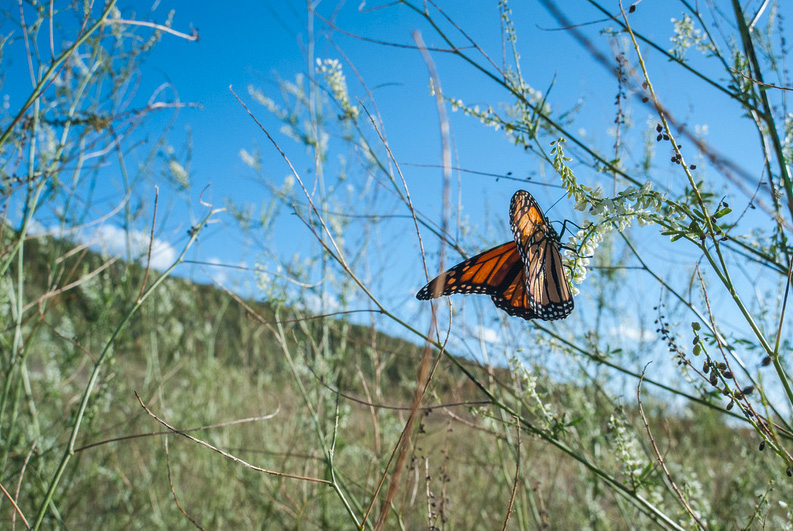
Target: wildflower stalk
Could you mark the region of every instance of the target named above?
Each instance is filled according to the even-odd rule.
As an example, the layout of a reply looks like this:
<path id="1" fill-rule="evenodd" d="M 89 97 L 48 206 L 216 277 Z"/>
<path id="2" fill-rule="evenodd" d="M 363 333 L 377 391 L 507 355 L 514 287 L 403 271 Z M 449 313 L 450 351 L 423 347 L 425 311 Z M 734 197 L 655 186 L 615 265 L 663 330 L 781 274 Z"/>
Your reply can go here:
<path id="1" fill-rule="evenodd" d="M 111 352 L 117 338 L 137 311 L 151 294 L 159 288 L 172 272 L 182 261 L 187 251 L 193 244 L 204 227 L 218 210 L 211 209 L 201 222 L 196 225 L 191 232 L 190 238 L 175 261 L 157 278 L 145 292 L 135 300 L 131 307 L 127 310 L 96 359 L 89 378 L 82 395 L 71 429 L 71 433 L 66 448 L 58 466 L 51 480 L 32 526 L 34 530 L 39 528 L 54 496 L 56 490 L 72 456 L 85 413 L 102 369 Z"/>

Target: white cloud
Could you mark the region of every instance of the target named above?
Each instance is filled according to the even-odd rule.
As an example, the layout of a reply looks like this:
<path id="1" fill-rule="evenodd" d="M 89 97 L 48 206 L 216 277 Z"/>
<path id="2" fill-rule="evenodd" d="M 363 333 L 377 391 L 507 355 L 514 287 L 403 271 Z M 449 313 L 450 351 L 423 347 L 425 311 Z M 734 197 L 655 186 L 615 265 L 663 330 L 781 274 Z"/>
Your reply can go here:
<path id="1" fill-rule="evenodd" d="M 498 331 L 492 328 L 480 326 L 478 330 L 478 337 L 483 341 L 487 343 L 496 343 L 500 341 L 500 335 Z"/>
<path id="2" fill-rule="evenodd" d="M 611 335 L 618 337 L 624 340 L 636 342 L 637 341 L 654 341 L 658 337 L 654 331 L 648 328 L 641 329 L 633 325 L 629 325 L 624 323 L 620 323 L 619 327 L 610 329 L 609 331 Z"/>
<path id="3" fill-rule="evenodd" d="M 86 230 L 80 234 L 80 239 L 107 254 L 113 256 L 126 257 L 128 241 L 132 256 L 131 258 L 145 264 L 150 240 L 150 233 L 132 229 L 128 232 L 118 227 L 110 225 L 103 225 L 93 230 Z M 151 260 L 151 268 L 163 270 L 172 265 L 178 255 L 175 249 L 166 241 L 155 238 L 152 243 Z"/>
<path id="4" fill-rule="evenodd" d="M 309 292 L 304 295 L 303 301 L 303 307 L 309 312 L 313 314 L 318 314 L 322 313 L 326 314 L 333 313 L 341 309 L 340 305 L 337 299 L 328 294 L 327 292 L 323 294 L 322 298 L 314 293 Z M 324 300 L 324 309 L 322 303 Z"/>
<path id="5" fill-rule="evenodd" d="M 239 278 L 238 274 L 233 277 L 231 276 L 231 272 L 239 273 L 240 270 L 235 268 L 248 268 L 247 263 L 243 260 L 235 264 L 229 264 L 223 260 L 217 257 L 211 257 L 206 260 L 207 264 L 206 274 L 210 276 L 215 281 L 225 286 L 231 278 Z"/>
<path id="6" fill-rule="evenodd" d="M 47 233 L 48 231 L 47 227 L 37 220 L 32 218 L 28 224 L 27 232 L 29 236 L 37 236 L 42 235 Z"/>

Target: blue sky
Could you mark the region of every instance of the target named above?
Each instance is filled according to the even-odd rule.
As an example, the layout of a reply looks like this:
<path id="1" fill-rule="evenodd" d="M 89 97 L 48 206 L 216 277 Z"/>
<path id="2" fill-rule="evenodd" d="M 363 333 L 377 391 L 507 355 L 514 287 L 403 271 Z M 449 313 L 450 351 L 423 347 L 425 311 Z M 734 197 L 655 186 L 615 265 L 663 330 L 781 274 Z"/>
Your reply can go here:
<path id="1" fill-rule="evenodd" d="M 272 134 L 310 186 L 312 162 L 305 149 L 280 132 L 281 124 L 248 94 L 249 85 L 278 100 L 278 79 L 290 80 L 308 71 L 309 19 L 304 1 L 239 1 L 226 3 L 162 0 L 154 3 L 129 1 L 119 5 L 123 15 L 162 23 L 174 9 L 173 29 L 189 33 L 191 25 L 201 34 L 198 43 L 165 35 L 144 63 L 136 100 L 144 103 L 161 84 L 170 82 L 183 102 L 200 103 L 201 109 L 182 109 L 168 138 L 177 153 L 184 152 L 188 129 L 193 139 L 189 171 L 192 183 L 189 202 L 157 175 L 151 183 L 161 185 L 160 203 L 170 209 L 158 231 L 162 253 L 161 266 L 185 243 L 187 230 L 204 212 L 198 201 L 201 190 L 210 185 L 205 198 L 219 206 L 227 198 L 258 207 L 272 196 L 240 157 L 240 150 L 261 150 L 262 175 L 279 186 L 290 170 L 229 90 L 230 84 Z M 398 5 L 375 10 L 373 2 L 320 2 L 316 11 L 343 31 L 330 29 L 318 16 L 313 18 L 314 57 L 342 60 L 350 94 L 372 108 L 352 66 L 372 92 L 386 128 L 389 145 L 404 172 L 416 207 L 435 220 L 440 220 L 441 170 L 411 165 L 440 165 L 440 137 L 436 107 L 429 92 L 427 67 L 418 50 L 386 46 L 349 36 L 345 32 L 375 40 L 412 45 L 411 31 L 419 30 L 429 46 L 446 46 L 416 14 Z M 539 3 L 512 2 L 524 79 L 541 92 L 553 85 L 549 102 L 555 110 L 581 107 L 569 129 L 594 141 L 605 153 L 610 149 L 616 85 L 612 72 L 593 61 L 581 46 Z M 737 116 L 734 104 L 707 91 L 702 83 L 643 46 L 661 99 L 690 127 L 707 126 L 709 141 L 751 173 L 759 173 L 755 136 L 736 134 L 749 124 L 726 116 Z M 551 219 L 583 221 L 561 189 L 461 173 L 459 190 L 463 212 L 475 233 L 463 240 L 470 254 L 511 238 L 506 223 L 509 198 L 517 188 L 525 188 L 535 195 Z M 532 178 L 535 182 L 558 185 L 558 178 L 533 155 L 511 145 L 501 133 L 482 127 L 476 120 L 450 111 L 456 166 L 475 171 Z M 410 221 L 397 220 L 383 227 L 381 247 L 373 250 L 378 268 L 368 274 L 385 276 L 379 293 L 407 319 L 415 318 L 420 307 L 412 295 L 426 282 Z M 262 263 L 266 268 L 274 267 L 227 216 L 219 216 L 221 222 L 208 228 L 191 254 L 192 259 L 232 265 Z M 449 54 L 433 53 L 445 94 L 473 105 L 497 104 L 508 100 L 497 85 Z M 503 46 L 497 1 L 442 2 L 444 10 L 499 64 Z M 285 213 L 275 224 L 268 243 L 271 253 L 284 257 L 316 254 L 316 240 L 295 217 Z M 642 2 L 631 20 L 637 30 L 671 48 L 672 17 L 681 17 L 677 2 Z M 28 90 L 24 57 L 15 46 L 3 90 L 13 106 Z M 650 127 L 651 111 L 630 94 L 630 117 L 636 126 L 627 157 L 641 157 L 640 133 Z M 659 148 L 653 165 L 656 182 L 678 193 L 684 178 Z M 695 253 L 671 256 L 652 239 L 642 250 L 665 271 L 691 260 Z M 604 19 L 586 2 L 562 3 L 568 17 L 580 24 Z M 600 35 L 604 22 L 579 27 L 610 58 L 614 55 Z M 109 171 L 102 192 L 108 197 L 107 208 L 117 200 L 118 176 Z M 437 241 L 426 239 L 430 273 L 438 272 Z M 173 117 L 164 113 L 153 117 L 146 130 L 152 136 Z M 580 167 L 579 180 L 593 186 L 610 182 Z M 112 219 L 98 236 L 108 243 L 119 242 Z M 713 66 L 692 49 L 688 52 L 693 65 L 708 72 Z M 394 213 L 394 203 L 385 197 L 377 213 Z M 202 272 L 185 266 L 180 272 L 205 281 Z M 211 274 L 229 280 L 240 273 L 218 269 Z M 488 299 L 474 296 L 473 308 L 490 308 Z M 362 238 L 351 222 L 349 238 Z M 360 173 L 348 184 L 363 187 Z M 0 28 L 5 34 L 15 29 L 7 22 Z M 736 211 L 749 200 L 739 195 Z M 698 161 L 702 174 L 707 176 L 708 166 Z M 153 189 L 140 192 L 153 198 Z M 261 296 L 255 289 L 249 288 L 250 295 Z M 453 198 L 458 193 L 456 174 Z M 698 159 L 692 148 L 687 156 Z M 614 12 L 616 1 L 607 4 Z M 655 300 L 657 290 L 647 295 Z"/>

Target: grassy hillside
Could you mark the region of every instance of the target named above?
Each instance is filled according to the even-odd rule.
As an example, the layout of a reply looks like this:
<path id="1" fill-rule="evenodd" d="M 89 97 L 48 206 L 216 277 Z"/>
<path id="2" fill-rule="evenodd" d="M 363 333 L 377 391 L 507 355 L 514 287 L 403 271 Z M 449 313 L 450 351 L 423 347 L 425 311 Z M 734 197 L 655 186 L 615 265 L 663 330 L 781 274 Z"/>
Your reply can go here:
<path id="1" fill-rule="evenodd" d="M 205 528 L 350 528 L 346 505 L 358 516 L 365 513 L 407 420 L 423 348 L 337 318 L 313 319 L 284 306 L 246 301 L 247 308 L 220 289 L 173 278 L 166 280 L 115 339 L 91 399 L 69 464 L 44 520 L 49 527 L 125 529 L 189 528 L 193 525 L 180 509 Z M 463 366 L 501 400 L 515 404 L 523 418 L 556 439 L 516 430 L 515 421 L 497 410 L 464 372 L 442 357 L 414 429 L 394 500 L 393 519 L 403 527 L 496 528 L 503 524 L 517 479 L 513 526 L 559 528 L 648 526 L 655 520 L 605 484 L 597 469 L 586 468 L 558 446 L 581 453 L 653 503 L 686 521 L 655 457 L 641 419 L 631 397 L 613 398 L 602 381 L 584 380 L 563 384 L 547 380 L 542 367 L 490 369 L 467 363 Z M 23 278 L 29 307 L 22 327 L 24 384 L 8 390 L 3 422 L 4 460 L 3 486 L 19 487 L 20 510 L 27 515 L 39 505 L 68 440 L 76 410 L 98 353 L 139 293 L 145 273 L 141 268 L 117 260 L 93 276 L 109 260 L 66 241 L 36 239 L 25 242 Z M 787 508 L 774 500 L 790 499 L 790 482 L 774 483 L 780 472 L 760 450 L 753 430 L 724 423 L 724 416 L 704 406 L 668 409 L 663 396 L 644 394 L 644 405 L 657 445 L 695 511 L 718 527 L 751 527 L 785 521 Z M 256 466 L 276 473 L 328 481 L 332 470 L 340 492 L 327 484 L 250 469 L 163 427 L 144 411 L 135 397 L 135 391 L 155 414 L 179 430 L 208 427 L 189 434 Z M 6 294 L 18 272 L 13 265 L 3 281 Z M 371 513 L 377 517 L 388 485 L 387 481 Z M 6 315 L 15 311 L 6 298 L 1 307 Z M 267 417 L 223 426 L 219 424 L 253 417 Z M 5 350 L 15 330 L 4 330 Z M 2 519 L 8 526 L 14 513 L 6 509 Z M 334 446 L 332 468 L 325 451 Z M 80 278 L 80 284 L 55 293 Z"/>

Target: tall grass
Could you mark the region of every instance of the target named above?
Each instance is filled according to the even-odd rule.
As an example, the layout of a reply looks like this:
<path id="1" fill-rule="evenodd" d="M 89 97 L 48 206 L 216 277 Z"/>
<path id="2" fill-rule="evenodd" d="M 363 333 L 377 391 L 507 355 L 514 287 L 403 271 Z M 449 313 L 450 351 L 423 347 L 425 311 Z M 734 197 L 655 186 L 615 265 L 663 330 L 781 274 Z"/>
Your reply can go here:
<path id="1" fill-rule="evenodd" d="M 756 17 L 739 9 L 701 12 L 681 1 L 682 18 L 670 23 L 672 42 L 652 41 L 632 15 L 592 1 L 589 5 L 610 15 L 596 41 L 567 18 L 566 6 L 540 2 L 583 45 L 588 57 L 613 73 L 614 111 L 601 126 L 614 132 L 606 141 L 579 134 L 579 114 L 558 111 L 554 90 L 539 92 L 520 63 L 522 27 L 502 0 L 503 59 L 468 37 L 465 20 L 454 20 L 432 2 L 399 2 L 361 17 L 402 9 L 423 29 L 408 45 L 424 59 L 438 116 L 431 121 L 441 137 L 438 198 L 419 197 L 382 120 L 367 80 L 352 76 L 355 64 L 314 55 L 317 15 L 309 10 L 306 75 L 280 82 L 278 95 L 253 87 L 237 97 L 262 127 L 262 145 L 240 153 L 264 187 L 262 204 L 226 204 L 227 214 L 260 250 L 259 286 L 264 303 L 252 303 L 227 290 L 195 285 L 149 268 L 147 255 L 158 234 L 156 193 L 147 176 L 164 169 L 192 193 L 164 132 L 154 147 L 134 142 L 150 113 L 178 107 L 177 103 L 130 110 L 121 103 L 142 61 L 170 27 L 137 25 L 114 5 L 54 12 L 48 3 L 23 5 L 20 39 L 4 44 L 30 50 L 31 99 L 3 117 L 1 142 L 6 221 L 2 229 L 2 393 L 0 409 L 4 522 L 14 526 L 87 528 L 416 527 L 422 528 L 788 527 L 792 460 L 785 304 L 791 266 L 787 239 L 793 207 L 789 169 L 793 134 L 786 106 L 782 15 L 773 2 Z M 575 313 L 563 323 L 528 322 L 508 317 L 477 296 L 412 307 L 413 280 L 399 272 L 406 250 L 412 271 L 432 278 L 439 269 L 509 237 L 503 204 L 493 210 L 493 221 L 465 220 L 454 183 L 453 111 L 504 133 L 506 141 L 533 155 L 547 182 L 562 185 L 577 212 L 578 230 L 566 240 L 569 277 L 578 290 Z M 764 174 L 758 179 L 690 129 L 654 73 L 672 66 L 678 86 L 728 97 L 735 117 L 748 116 L 760 148 Z M 91 191 L 108 164 L 123 177 L 117 211 L 123 217 L 129 262 L 89 252 L 78 229 L 100 218 Z M 437 42 L 461 70 L 497 85 L 503 105 L 468 105 L 445 79 Z M 49 39 L 49 17 L 81 16 L 79 33 Z M 182 242 L 185 251 L 220 212 L 206 205 L 206 216 Z M 294 255 L 279 249 L 283 229 L 305 242 Z M 142 168 L 128 169 L 129 149 L 145 149 Z M 133 256 L 142 226 L 150 243 Z M 58 52 L 50 42 L 74 42 Z M 675 256 L 673 268 L 656 256 Z"/>
<path id="2" fill-rule="evenodd" d="M 626 524 L 671 527 L 751 526 L 772 520 L 779 524 L 788 520 L 785 498 L 792 470 L 789 426 L 791 395 L 784 348 L 789 336 L 783 320 L 791 260 L 786 242 L 791 211 L 789 117 L 785 108 L 786 54 L 781 14 L 773 3 L 754 14 L 743 12 L 736 2 L 729 14 L 715 8 L 703 13 L 683 1 L 683 18 L 670 21 L 671 44 L 650 40 L 632 26 L 630 14 L 589 2 L 610 17 L 602 46 L 567 18 L 563 5 L 542 4 L 596 61 L 614 72 L 615 105 L 610 146 L 578 133 L 576 113 L 555 112 L 554 91 L 537 92 L 521 67 L 519 33 L 507 2 L 500 3 L 505 51 L 501 65 L 465 32 L 466 21 L 452 19 L 435 3 L 400 2 L 386 9 L 412 11 L 441 51 L 458 59 L 457 66 L 498 86 L 507 105 L 472 106 L 455 97 L 426 53 L 432 94 L 442 102 L 438 112 L 443 150 L 449 149 L 447 108 L 504 132 L 508 141 L 536 156 L 537 163 L 560 182 L 580 213 L 580 229 L 567 240 L 570 280 L 581 289 L 574 317 L 566 324 L 520 323 L 500 317 L 503 358 L 510 360 L 510 380 L 460 364 L 464 337 L 470 338 L 475 358 L 488 361 L 487 344 L 469 326 L 486 320 L 454 311 L 450 323 L 443 303 L 424 322 L 406 319 L 398 301 L 369 272 L 379 264 L 349 234 L 393 233 L 397 215 L 414 221 L 399 226 L 413 234 L 416 249 L 448 248 L 468 257 L 491 242 L 464 242 L 453 237 L 449 156 L 441 151 L 443 195 L 436 199 L 443 216 L 437 224 L 419 208 L 398 162 L 407 156 L 390 151 L 373 101 L 350 97 L 344 66 L 337 60 L 317 59 L 318 74 L 282 84 L 283 103 L 253 88 L 249 93 L 314 154 L 316 180 L 309 182 L 289 163 L 292 178 L 279 188 L 263 173 L 275 201 L 291 206 L 318 242 L 322 302 L 330 285 L 343 309 L 371 307 L 375 326 L 425 338 L 428 349 L 420 362 L 414 402 L 375 485 L 358 502 L 366 510 L 355 525 L 397 523 L 409 510 L 398 504 L 410 491 L 403 456 L 416 453 L 424 434 L 416 425 L 435 375 L 447 371 L 461 373 L 488 406 L 476 410 L 478 429 L 490 430 L 499 472 L 501 510 L 511 507 L 521 525 L 604 525 L 621 520 Z M 672 63 L 680 90 L 712 91 L 730 99 L 736 121 L 744 113 L 752 119 L 763 168 L 760 180 L 686 125 L 656 85 L 654 70 L 660 61 Z M 541 500 L 556 494 L 534 452 L 518 452 L 515 427 L 566 464 L 569 499 L 547 512 Z M 679 422 L 692 417 L 701 437 L 731 440 L 722 451 L 741 458 L 730 464 L 699 467 L 718 453 L 659 433 L 672 416 Z M 336 149 L 354 154 L 363 164 L 358 182 L 346 166 L 331 180 L 329 139 L 343 139 Z M 435 498 L 448 485 L 425 472 L 428 525 L 441 525 L 435 507 L 449 507 Z M 639 404 L 652 401 L 673 401 L 676 405 L 651 414 Z M 265 129 L 276 150 L 274 156 L 289 162 L 289 151 Z M 674 268 L 651 256 L 659 251 L 675 258 Z M 352 180 L 357 197 L 346 196 L 339 186 Z M 650 119 L 631 123 L 625 118 L 642 112 Z M 363 205 L 354 217 L 342 205 Z M 448 462 L 433 463 L 445 479 Z M 567 386 L 565 394 L 554 390 L 551 380 Z M 421 39 L 415 38 L 416 53 L 427 51 Z M 431 277 L 438 262 L 429 259 L 427 269 Z M 322 403 L 322 387 L 309 407 Z M 781 506 L 771 500 L 779 488 Z M 475 313 L 493 311 L 475 304 Z M 583 511 L 571 517 L 570 504 Z M 633 389 L 629 399 L 619 389 Z"/>

